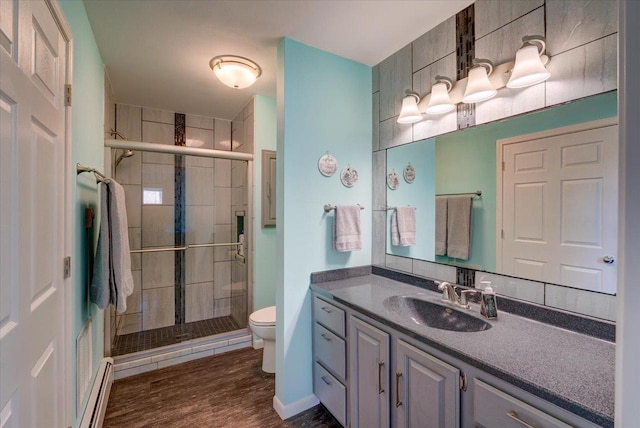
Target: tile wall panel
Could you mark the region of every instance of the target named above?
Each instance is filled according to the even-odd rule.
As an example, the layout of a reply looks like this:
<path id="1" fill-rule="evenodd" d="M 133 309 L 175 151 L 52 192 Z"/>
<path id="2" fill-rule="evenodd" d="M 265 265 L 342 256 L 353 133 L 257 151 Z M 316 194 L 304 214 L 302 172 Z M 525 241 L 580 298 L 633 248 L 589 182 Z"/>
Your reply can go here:
<path id="1" fill-rule="evenodd" d="M 382 121 L 398 115 L 401 108 L 401 102 L 406 90 L 411 90 L 411 45 L 408 45 L 380 63 L 379 68 L 380 94 L 380 117 Z"/>
<path id="2" fill-rule="evenodd" d="M 456 75 L 456 58 L 455 54 L 451 54 L 443 58 L 413 74 L 413 89 L 422 97 L 431 92 L 431 87 L 435 82 L 436 76 L 441 75 L 449 78 L 455 81 Z M 424 115 L 423 121 L 413 124 L 413 141 L 419 140 L 433 136 L 453 131 L 457 129 L 457 113 L 455 109 L 451 112 L 443 115 Z M 426 99 L 419 104 L 421 111 L 426 110 Z"/>
<path id="3" fill-rule="evenodd" d="M 124 314 L 129 314 L 138 313 L 142 311 L 141 304 L 141 295 L 142 291 L 141 278 L 141 270 L 132 270 L 132 275 L 134 284 L 134 288 L 133 292 L 127 299 L 127 309 Z"/>
<path id="4" fill-rule="evenodd" d="M 162 189 L 162 205 L 166 205 L 173 206 L 175 203 L 175 189 L 174 166 L 161 164 L 143 163 L 142 168 L 142 189 Z"/>
<path id="5" fill-rule="evenodd" d="M 207 130 L 214 130 L 214 118 L 210 117 L 192 115 L 186 114 L 186 127 L 199 128 Z"/>
<path id="6" fill-rule="evenodd" d="M 214 281 L 213 249 L 212 247 L 211 247 L 203 247 L 199 248 L 191 248 L 186 251 L 185 264 L 186 262 L 185 277 L 185 283 L 188 284 L 208 282 Z"/>
<path id="7" fill-rule="evenodd" d="M 203 129 L 192 127 L 186 127 L 186 146 L 191 147 L 209 149 L 214 149 L 214 130 Z M 187 167 L 195 166 L 200 167 L 206 167 L 213 168 L 213 158 L 208 158 L 193 156 L 186 156 L 185 163 Z"/>
<path id="8" fill-rule="evenodd" d="M 217 150 L 231 150 L 231 122 L 226 120 L 215 119 L 214 148 Z"/>
<path id="9" fill-rule="evenodd" d="M 145 289 L 142 293 L 142 326 L 144 330 L 148 330 L 173 325 L 175 324 L 175 303 L 174 298 L 175 290 L 173 286 L 163 288 Z"/>
<path id="10" fill-rule="evenodd" d="M 413 262 L 413 273 L 420 276 L 452 283 L 452 284 L 456 283 L 456 267 L 445 265 L 437 263 L 433 263 L 426 261 L 414 259 Z"/>
<path id="11" fill-rule="evenodd" d="M 385 208 L 386 204 L 386 191 L 387 187 L 386 180 L 386 151 L 373 152 L 373 202 L 372 200 L 373 210 L 381 210 Z"/>
<path id="12" fill-rule="evenodd" d="M 483 124 L 545 107 L 545 102 L 546 86 L 542 83 L 523 89 L 515 89 L 501 88 L 495 98 L 476 104 L 476 124 Z"/>
<path id="13" fill-rule="evenodd" d="M 135 228 L 130 226 L 128 230 L 129 234 L 129 242 L 131 250 L 137 250 L 141 249 L 141 228 L 139 227 Z M 132 270 L 141 270 L 141 253 L 131 253 L 131 266 Z"/>
<path id="14" fill-rule="evenodd" d="M 412 43 L 413 53 L 413 66 L 412 71 L 415 72 L 455 52 L 456 50 L 456 20 L 454 15 L 440 24 L 417 39 Z"/>
<path id="15" fill-rule="evenodd" d="M 215 187 L 231 187 L 231 160 L 227 159 L 215 159 Z"/>
<path id="16" fill-rule="evenodd" d="M 544 5 L 544 0 L 519 0 L 515 1 L 493 0 L 478 0 L 474 3 L 475 11 L 475 29 L 476 37 L 479 38 L 506 25 L 529 12 Z"/>
<path id="17" fill-rule="evenodd" d="M 617 32 L 618 13 L 618 6 L 616 1 L 606 0 L 589 1 L 583 0 L 547 0 L 545 4 L 546 9 L 547 47 L 547 52 L 552 56 L 577 47 Z"/>
<path id="18" fill-rule="evenodd" d="M 213 318 L 214 313 L 213 282 L 206 282 L 208 283 L 192 284 L 187 284 L 185 291 L 185 305 L 186 315 L 185 322 L 191 322 Z"/>
<path id="19" fill-rule="evenodd" d="M 507 296 L 540 304 L 544 304 L 545 291 L 544 290 L 544 284 L 539 282 L 505 276 L 483 272 L 476 272 L 475 281 L 475 288 L 482 289 L 480 281 L 491 281 L 491 285 L 495 292 L 501 295 Z"/>
<path id="20" fill-rule="evenodd" d="M 142 121 L 142 141 L 159 144 L 174 145 L 175 135 L 174 125 L 154 122 Z M 174 163 L 175 156 L 171 154 L 156 153 L 148 152 L 143 152 L 142 157 L 142 162 L 151 163 L 166 164 L 173 165 Z"/>
<path id="21" fill-rule="evenodd" d="M 617 33 L 552 57 L 547 67 L 551 74 L 550 78 L 546 83 L 546 105 L 552 105 L 617 89 Z"/>
<path id="22" fill-rule="evenodd" d="M 139 332 L 142 331 L 142 313 L 135 313 L 133 314 L 123 314 L 125 315 L 117 314 L 116 317 L 116 329 L 117 335 L 121 335 Z"/>
<path id="23" fill-rule="evenodd" d="M 373 219 L 373 229 L 377 233 L 373 233 L 372 242 L 372 264 L 384 266 L 385 264 L 386 238 L 386 223 L 387 215 L 386 211 L 372 211 Z"/>
<path id="24" fill-rule="evenodd" d="M 231 278 L 232 262 L 216 262 L 214 269 L 214 298 L 216 299 L 231 298 Z"/>
<path id="25" fill-rule="evenodd" d="M 134 141 L 142 141 L 142 107 L 118 104 L 116 107 L 116 129 L 128 139 Z"/>
<path id="26" fill-rule="evenodd" d="M 175 285 L 175 253 L 170 251 L 165 252 L 150 252 L 142 254 L 142 289 L 167 287 Z"/>
<path id="27" fill-rule="evenodd" d="M 380 90 L 379 69 L 379 65 L 376 65 L 372 67 L 372 93 L 378 92 Z"/>
<path id="28" fill-rule="evenodd" d="M 215 197 L 216 203 L 214 211 L 215 217 L 215 224 L 232 224 L 231 205 L 231 188 L 227 187 L 215 187 Z"/>
<path id="29" fill-rule="evenodd" d="M 552 307 L 580 313 L 612 321 L 616 321 L 616 311 L 617 307 L 616 296 L 603 294 L 548 284 L 546 284 L 545 304 Z"/>
<path id="30" fill-rule="evenodd" d="M 142 195 L 142 190 L 140 185 L 123 185 L 125 193 L 125 201 L 127 216 L 127 223 L 129 227 L 140 228 L 142 220 L 141 215 Z"/>
<path id="31" fill-rule="evenodd" d="M 380 145 L 380 149 L 385 149 L 408 143 L 413 141 L 413 127 L 409 124 L 401 124 L 397 123 L 397 117 L 393 117 L 393 118 L 380 122 L 379 131 Z"/>
<path id="32" fill-rule="evenodd" d="M 379 123 L 379 115 L 380 103 L 379 92 L 373 93 L 372 108 L 372 150 L 375 151 L 380 149 Z"/>
<path id="33" fill-rule="evenodd" d="M 185 239 L 187 244 L 207 244 L 213 242 L 214 234 L 214 206 L 198 206 L 192 205 L 186 207 Z"/>
<path id="34" fill-rule="evenodd" d="M 155 122 L 174 125 L 175 121 L 175 113 L 171 111 L 162 110 L 143 107 L 142 110 L 142 121 L 148 121 Z"/>
<path id="35" fill-rule="evenodd" d="M 385 264 L 388 268 L 409 273 L 412 273 L 412 267 L 413 259 L 386 254 L 385 257 Z"/>
<path id="36" fill-rule="evenodd" d="M 187 205 L 214 205 L 214 168 L 196 167 L 188 167 L 186 170 L 186 192 L 185 199 Z"/>
<path id="37" fill-rule="evenodd" d="M 142 247 L 150 247 L 173 246 L 175 233 L 174 226 L 174 206 L 146 205 L 142 207 L 142 216 L 143 220 L 141 229 L 142 237 Z"/>
<path id="38" fill-rule="evenodd" d="M 214 226 L 214 243 L 227 243 L 232 242 L 231 224 L 218 224 Z M 214 261 L 230 261 L 234 252 L 233 247 L 223 246 L 225 247 L 214 247 Z"/>

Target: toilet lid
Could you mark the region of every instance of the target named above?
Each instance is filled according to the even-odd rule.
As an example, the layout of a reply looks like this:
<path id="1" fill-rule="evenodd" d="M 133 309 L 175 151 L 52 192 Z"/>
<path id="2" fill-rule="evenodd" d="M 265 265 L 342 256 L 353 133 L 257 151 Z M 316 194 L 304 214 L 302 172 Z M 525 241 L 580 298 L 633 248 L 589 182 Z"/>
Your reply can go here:
<path id="1" fill-rule="evenodd" d="M 276 310 L 275 306 L 265 308 L 261 309 L 252 313 L 249 318 L 250 322 L 255 324 L 266 325 L 275 325 L 276 321 Z"/>

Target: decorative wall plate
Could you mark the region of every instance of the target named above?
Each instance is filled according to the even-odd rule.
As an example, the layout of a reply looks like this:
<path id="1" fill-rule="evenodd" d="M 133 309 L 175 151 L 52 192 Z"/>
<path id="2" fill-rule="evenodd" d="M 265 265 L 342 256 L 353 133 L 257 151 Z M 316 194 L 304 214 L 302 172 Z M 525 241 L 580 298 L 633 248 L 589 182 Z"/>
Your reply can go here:
<path id="1" fill-rule="evenodd" d="M 405 181 L 410 184 L 414 182 L 416 175 L 415 168 L 411 165 L 410 161 L 407 166 L 404 169 L 404 173 L 403 173 Z"/>
<path id="2" fill-rule="evenodd" d="M 337 161 L 335 157 L 327 152 L 322 156 L 320 158 L 318 162 L 318 168 L 321 174 L 327 177 L 332 176 L 337 170 Z"/>
<path id="3" fill-rule="evenodd" d="M 396 190 L 400 184 L 398 174 L 393 170 L 387 175 L 387 183 L 388 187 L 392 190 Z"/>
<path id="4" fill-rule="evenodd" d="M 356 170 L 351 167 L 349 165 L 341 171 L 341 178 L 342 184 L 346 187 L 353 187 L 353 185 L 357 182 L 358 178 L 358 174 Z"/>

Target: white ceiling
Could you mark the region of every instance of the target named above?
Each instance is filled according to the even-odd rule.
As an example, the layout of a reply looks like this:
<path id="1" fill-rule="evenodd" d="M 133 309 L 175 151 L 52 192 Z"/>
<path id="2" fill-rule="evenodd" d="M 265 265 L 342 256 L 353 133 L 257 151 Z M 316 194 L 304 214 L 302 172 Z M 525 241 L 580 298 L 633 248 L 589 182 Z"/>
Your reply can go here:
<path id="1" fill-rule="evenodd" d="M 108 69 L 117 102 L 227 119 L 232 119 L 254 94 L 276 97 L 276 49 L 278 41 L 285 36 L 314 47 L 373 66 L 474 1 L 472 0 L 369 0 L 263 1 L 173 0 L 83 0 L 103 59 Z M 209 59 L 219 54 L 233 54 L 251 58 L 263 68 L 263 74 L 253 86 L 243 90 L 236 90 L 226 87 L 216 79 L 209 67 Z"/>

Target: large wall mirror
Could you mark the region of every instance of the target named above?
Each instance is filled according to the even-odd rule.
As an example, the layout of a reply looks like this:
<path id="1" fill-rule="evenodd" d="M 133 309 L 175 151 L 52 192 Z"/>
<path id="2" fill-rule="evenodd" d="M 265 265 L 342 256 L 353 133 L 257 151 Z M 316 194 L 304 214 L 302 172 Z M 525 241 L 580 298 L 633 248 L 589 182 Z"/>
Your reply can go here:
<path id="1" fill-rule="evenodd" d="M 491 276 L 497 274 L 526 279 L 544 286 L 538 291 L 521 292 L 517 297 L 541 303 L 557 290 L 563 291 L 566 299 L 590 299 L 589 305 L 610 305 L 616 292 L 617 208 L 618 201 L 617 178 L 618 153 L 617 122 L 617 92 L 613 91 L 531 113 L 392 148 L 387 150 L 387 173 L 395 172 L 401 177 L 397 188 L 387 187 L 387 206 L 411 205 L 416 207 L 416 246 L 392 247 L 387 220 L 387 254 L 467 268 Z M 436 230 L 436 199 L 446 199 L 463 193 L 471 205 L 470 244 L 467 258 L 452 257 L 446 249 L 436 248 L 435 238 L 442 235 L 442 229 Z M 416 178 L 411 184 L 402 179 L 402 172 L 409 162 L 415 167 Z M 571 290 L 579 291 L 578 297 L 571 297 Z M 614 315 L 601 316 L 612 320 Z"/>

